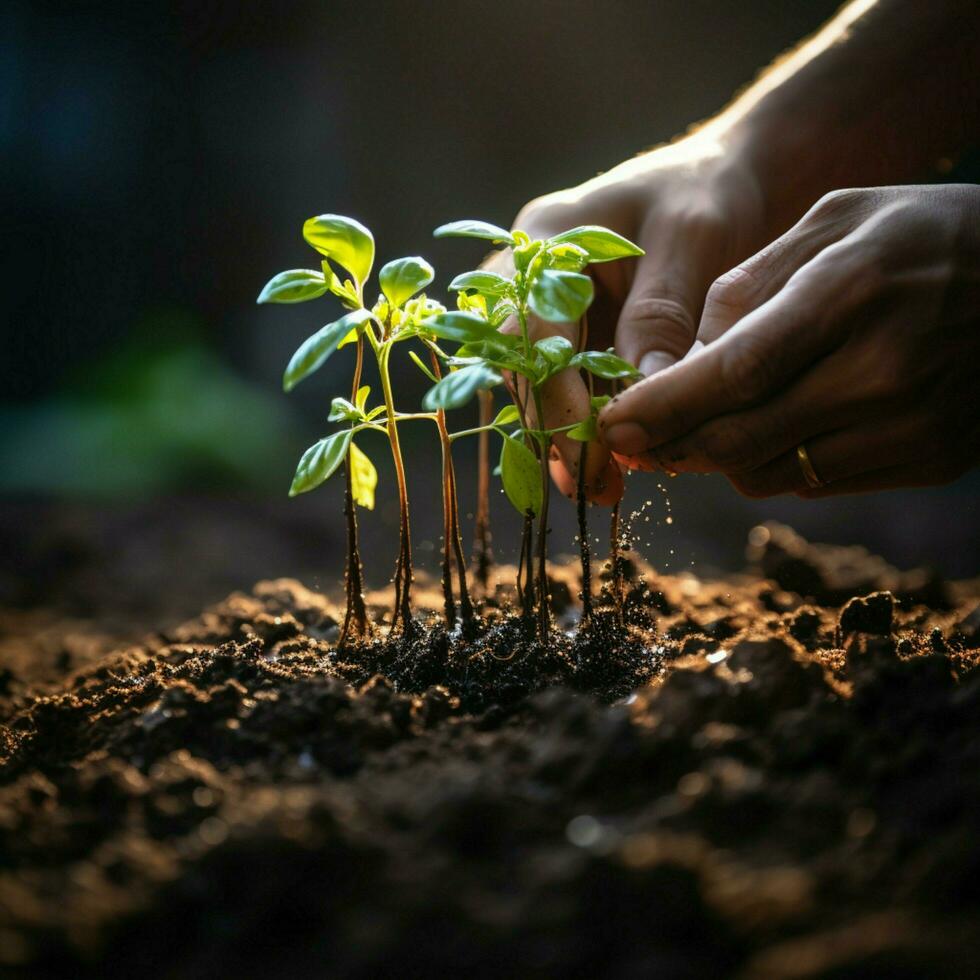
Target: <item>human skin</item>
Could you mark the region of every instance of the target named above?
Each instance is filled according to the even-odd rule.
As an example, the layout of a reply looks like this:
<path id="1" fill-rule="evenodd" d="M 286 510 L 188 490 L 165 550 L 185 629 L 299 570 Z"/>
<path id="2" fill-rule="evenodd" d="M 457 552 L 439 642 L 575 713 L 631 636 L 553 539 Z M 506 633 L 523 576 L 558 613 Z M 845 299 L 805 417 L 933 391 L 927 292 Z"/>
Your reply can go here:
<path id="1" fill-rule="evenodd" d="M 850 4 L 812 38 L 770 68 L 728 108 L 690 134 L 583 183 L 529 202 L 513 223 L 538 238 L 581 224 L 603 224 L 640 243 L 644 257 L 592 268 L 597 297 L 589 313 L 588 346 L 614 349 L 647 376 L 615 399 L 600 415 L 600 443 L 588 447 L 586 485 L 593 501 L 613 503 L 623 492 L 619 463 L 639 468 L 722 470 L 745 493 L 809 492 L 794 447 L 805 439 L 825 494 L 951 479 L 976 462 L 976 398 L 958 380 L 963 357 L 976 364 L 978 324 L 977 189 L 972 186 L 882 188 L 825 196 L 836 188 L 872 187 L 914 180 L 942 168 L 980 133 L 980 16 L 967 0 L 860 0 Z M 570 370 L 549 381 L 543 394 L 546 426 L 558 426 L 588 413 L 588 394 L 578 373 Z M 551 471 L 560 491 L 574 494 L 580 444 L 559 436 Z M 868 370 L 845 381 L 819 362 L 836 350 L 842 365 L 856 347 L 881 377 Z M 902 355 L 931 366 L 915 383 L 894 368 Z M 578 329 L 534 321 L 532 334 L 564 333 L 575 341 Z M 741 350 L 748 365 L 734 368 L 739 391 L 721 371 L 731 370 L 732 350 Z M 824 326 L 825 347 L 808 342 L 817 312 Z M 940 432 L 955 430 L 963 443 L 948 448 Z M 799 406 L 791 423 L 783 421 L 787 398 Z M 945 387 L 944 397 L 929 397 L 930 384 Z M 884 391 L 885 364 L 891 365 L 891 387 Z"/>

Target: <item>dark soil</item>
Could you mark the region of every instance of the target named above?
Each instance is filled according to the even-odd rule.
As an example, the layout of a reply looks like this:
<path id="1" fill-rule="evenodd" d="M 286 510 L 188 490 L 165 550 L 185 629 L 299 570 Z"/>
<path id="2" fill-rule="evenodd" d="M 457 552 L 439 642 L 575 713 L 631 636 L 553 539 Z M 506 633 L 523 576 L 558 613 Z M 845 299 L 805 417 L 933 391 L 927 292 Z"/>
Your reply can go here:
<path id="1" fill-rule="evenodd" d="M 263 581 L 169 633 L 123 648 L 35 613 L 5 613 L 0 694 L 0 974 L 12 977 L 267 978 L 492 976 L 714 978 L 974 977 L 980 948 L 980 583 L 951 583 L 921 572 L 903 574 L 860 550 L 810 546 L 782 527 L 753 532 L 753 571 L 724 582 L 658 575 L 634 565 L 624 622 L 606 604 L 594 624 L 578 629 L 571 597 L 579 586 L 557 569 L 555 643 L 542 650 L 496 592 L 481 626 L 453 636 L 424 623 L 414 638 L 336 652 L 336 606 L 292 580 Z"/>

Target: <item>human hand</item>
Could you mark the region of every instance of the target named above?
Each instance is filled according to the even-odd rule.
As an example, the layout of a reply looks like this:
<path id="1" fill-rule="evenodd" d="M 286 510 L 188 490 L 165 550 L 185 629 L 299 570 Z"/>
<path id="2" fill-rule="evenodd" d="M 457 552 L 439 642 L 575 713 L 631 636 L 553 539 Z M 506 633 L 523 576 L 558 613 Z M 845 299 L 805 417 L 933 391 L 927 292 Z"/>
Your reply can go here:
<path id="1" fill-rule="evenodd" d="M 535 238 L 545 238 L 581 224 L 599 224 L 623 234 L 646 250 L 641 258 L 589 267 L 595 283 L 595 299 L 588 313 L 587 347 L 603 350 L 610 347 L 649 376 L 676 362 L 690 350 L 707 287 L 721 273 L 765 241 L 760 189 L 748 166 L 716 137 L 697 135 L 633 159 L 577 187 L 535 199 L 522 210 L 513 224 Z M 578 371 L 568 370 L 547 381 L 542 391 L 545 428 L 557 428 L 589 415 L 589 393 Z M 587 450 L 585 484 L 588 497 L 599 503 L 612 504 L 622 496 L 623 483 L 620 468 L 601 444 L 592 442 Z M 582 444 L 558 433 L 550 471 L 561 492 L 574 495 Z M 532 317 L 528 328 L 533 340 L 558 333 L 578 345 L 579 325 L 548 323 Z M 487 266 L 508 275 L 509 253 L 497 253 Z M 503 329 L 517 331 L 516 322 Z"/>
<path id="2" fill-rule="evenodd" d="M 785 235 L 719 278 L 709 290 L 697 337 L 705 346 L 669 369 L 630 388 L 607 406 L 598 420 L 604 444 L 642 468 L 725 472 L 739 490 L 754 497 L 794 492 L 807 497 L 949 482 L 980 460 L 980 401 L 976 378 L 980 349 L 980 187 L 973 184 L 843 190 L 826 195 Z M 806 479 L 795 449 L 803 443 L 821 487 Z"/>

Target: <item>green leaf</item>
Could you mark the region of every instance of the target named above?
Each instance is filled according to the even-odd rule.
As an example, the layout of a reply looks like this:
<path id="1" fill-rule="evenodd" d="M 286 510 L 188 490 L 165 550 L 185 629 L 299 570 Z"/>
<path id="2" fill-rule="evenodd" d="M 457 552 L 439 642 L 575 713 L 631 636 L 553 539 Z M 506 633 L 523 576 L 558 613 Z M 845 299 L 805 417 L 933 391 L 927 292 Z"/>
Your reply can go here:
<path id="1" fill-rule="evenodd" d="M 583 442 L 596 441 L 598 434 L 598 430 L 595 416 L 590 415 L 584 419 L 572 428 L 566 431 L 565 435 L 574 440 Z"/>
<path id="2" fill-rule="evenodd" d="M 626 238 L 602 226 L 588 225 L 576 227 L 547 239 L 549 244 L 571 243 L 587 251 L 589 263 L 607 262 L 625 257 L 643 255 L 644 251 Z"/>
<path id="3" fill-rule="evenodd" d="M 584 351 L 575 355 L 571 360 L 570 366 L 582 369 L 592 374 L 609 380 L 624 379 L 638 379 L 643 376 L 632 364 L 616 355 L 610 350 L 605 352 L 595 351 Z"/>
<path id="4" fill-rule="evenodd" d="M 351 332 L 356 330 L 371 317 L 370 312 L 362 309 L 351 312 L 335 322 L 326 325 L 310 337 L 299 347 L 290 360 L 283 377 L 283 389 L 288 392 L 300 381 L 321 367 Z"/>
<path id="5" fill-rule="evenodd" d="M 534 344 L 534 349 L 548 364 L 554 373 L 567 367 L 576 350 L 569 340 L 560 336 L 552 336 L 541 339 Z"/>
<path id="6" fill-rule="evenodd" d="M 501 353 L 518 351 L 522 346 L 521 338 L 513 334 L 504 334 L 496 330 L 477 341 L 469 342 L 461 348 L 457 352 L 457 356 L 486 356 L 491 349 L 499 350 Z"/>
<path id="7" fill-rule="evenodd" d="M 356 504 L 372 511 L 375 505 L 375 492 L 378 481 L 378 475 L 375 466 L 366 454 L 355 444 L 351 442 L 349 448 L 348 462 L 351 478 L 351 493 Z"/>
<path id="8" fill-rule="evenodd" d="M 491 387 L 502 382 L 501 375 L 486 365 L 478 363 L 455 370 L 444 376 L 425 396 L 423 404 L 427 411 L 446 410 L 458 408 L 470 400 L 478 390 Z"/>
<path id="9" fill-rule="evenodd" d="M 500 461 L 500 473 L 506 495 L 519 514 L 525 515 L 529 512 L 535 516 L 540 513 L 543 497 L 540 464 L 534 453 L 526 446 L 522 438 L 504 437 Z"/>
<path id="10" fill-rule="evenodd" d="M 493 272 L 479 270 L 460 274 L 452 280 L 448 287 L 450 291 L 475 290 L 482 294 L 490 296 L 499 296 L 508 292 L 512 285 L 510 280 Z"/>
<path id="11" fill-rule="evenodd" d="M 592 396 L 590 400 L 591 409 L 593 413 L 597 413 L 611 401 L 611 395 L 599 395 L 597 396 Z"/>
<path id="12" fill-rule="evenodd" d="M 311 490 L 323 483 L 336 471 L 343 461 L 353 434 L 349 428 L 335 433 L 317 442 L 304 453 L 298 466 L 288 496 L 294 496 Z"/>
<path id="13" fill-rule="evenodd" d="M 323 274 L 314 270 L 302 269 L 294 269 L 282 272 L 273 277 L 263 288 L 257 299 L 257 304 L 274 303 L 297 303 L 317 298 L 327 292 L 329 286 Z"/>
<path id="14" fill-rule="evenodd" d="M 424 330 L 442 339 L 464 343 L 471 343 L 497 336 L 497 330 L 487 322 L 473 315 L 460 312 L 445 312 L 425 321 Z"/>
<path id="15" fill-rule="evenodd" d="M 500 427 L 512 424 L 518 422 L 520 417 L 518 408 L 515 405 L 511 404 L 503 407 L 494 419 L 491 425 Z"/>
<path id="16" fill-rule="evenodd" d="M 578 272 L 589 262 L 589 253 L 584 249 L 571 243 L 560 243 L 549 247 L 547 251 L 551 267 L 560 270 Z"/>
<path id="17" fill-rule="evenodd" d="M 439 380 L 429 367 L 425 365 L 421 358 L 417 355 L 415 351 L 409 351 L 409 356 L 420 370 L 434 383 L 438 383 Z"/>
<path id="18" fill-rule="evenodd" d="M 365 385 L 358 388 L 355 397 L 355 404 L 358 410 L 364 412 L 367 400 L 371 390 L 370 387 Z"/>
<path id="19" fill-rule="evenodd" d="M 594 289 L 591 277 L 577 273 L 552 270 L 543 270 L 533 283 L 529 297 L 529 305 L 535 314 L 545 320 L 555 322 L 574 322 L 582 316 L 592 301 Z"/>
<path id="20" fill-rule="evenodd" d="M 523 231 L 515 231 L 513 236 L 521 242 L 514 250 L 514 267 L 520 272 L 526 272 L 533 259 L 544 246 L 544 242 L 539 238 L 530 239 Z"/>
<path id="21" fill-rule="evenodd" d="M 500 370 L 506 370 L 524 374 L 528 373 L 528 364 L 526 359 L 517 348 L 520 343 L 519 338 L 514 338 L 510 335 L 497 334 L 496 337 L 490 338 L 481 342 L 467 344 L 459 348 L 455 360 L 464 359 L 476 359 Z M 505 339 L 517 341 L 514 345 L 497 341 Z"/>
<path id="22" fill-rule="evenodd" d="M 357 309 L 361 306 L 354 283 L 349 279 L 342 281 L 331 266 L 328 260 L 324 259 L 321 263 L 321 267 L 330 292 L 341 300 L 342 304 L 349 309 Z"/>
<path id="23" fill-rule="evenodd" d="M 515 244 L 515 238 L 510 232 L 498 226 L 482 221 L 470 219 L 465 219 L 444 224 L 435 229 L 433 233 L 434 237 L 467 237 L 487 240 L 497 243 Z"/>
<path id="24" fill-rule="evenodd" d="M 391 305 L 399 307 L 434 280 L 434 268 L 421 256 L 411 256 L 391 261 L 383 266 L 378 274 L 381 288 Z"/>
<path id="25" fill-rule="evenodd" d="M 325 214 L 307 220 L 304 224 L 303 231 L 304 238 L 312 247 L 347 271 L 359 286 L 363 286 L 370 274 L 375 254 L 375 244 L 371 232 L 358 221 L 341 215 Z"/>
<path id="26" fill-rule="evenodd" d="M 353 404 L 348 399 L 341 397 L 335 397 L 331 403 L 331 409 L 328 416 L 328 421 L 334 422 L 343 421 L 358 421 L 363 417 L 363 413 Z"/>
<path id="27" fill-rule="evenodd" d="M 500 327 L 510 316 L 515 316 L 517 312 L 515 307 L 509 303 L 502 303 L 494 307 L 489 319 L 491 324 L 495 327 Z"/>

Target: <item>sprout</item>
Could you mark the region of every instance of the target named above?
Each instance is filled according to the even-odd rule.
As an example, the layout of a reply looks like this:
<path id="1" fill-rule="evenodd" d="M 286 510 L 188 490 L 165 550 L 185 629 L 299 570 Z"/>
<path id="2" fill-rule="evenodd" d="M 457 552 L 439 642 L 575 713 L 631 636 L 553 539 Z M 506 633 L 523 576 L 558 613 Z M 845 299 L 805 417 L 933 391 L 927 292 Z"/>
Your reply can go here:
<path id="1" fill-rule="evenodd" d="M 444 531 L 442 579 L 446 625 L 455 626 L 457 614 L 454 567 L 463 625 L 468 627 L 476 617 L 467 584 L 452 447 L 456 439 L 475 434 L 480 436 L 481 456 L 477 517 L 478 571 L 485 587 L 489 559 L 488 442 L 491 432 L 502 437 L 499 471 L 507 498 L 524 519 L 517 588 L 526 617 L 537 611 L 539 636 L 547 641 L 550 625 L 547 544 L 550 486 L 548 462 L 554 436 L 561 432 L 583 443 L 579 485 L 580 523 L 584 528 L 584 489 L 581 481 L 587 444 L 596 437 L 596 416 L 605 399 L 593 396 L 589 415 L 558 428 L 542 428 L 542 385 L 561 371 L 578 370 L 607 381 L 633 380 L 637 369 L 611 352 L 584 350 L 584 317 L 593 297 L 592 279 L 582 271 L 587 265 L 642 254 L 634 244 L 606 228 L 585 225 L 541 241 L 479 221 L 460 221 L 438 228 L 435 235 L 477 238 L 511 248 L 515 272 L 509 277 L 483 269 L 458 275 L 449 286 L 457 295 L 457 310 L 451 311 L 422 292 L 435 278 L 427 260 L 415 255 L 388 262 L 378 272 L 380 293 L 372 306 L 365 303 L 365 289 L 375 262 L 375 244 L 371 232 L 357 221 L 338 215 L 321 215 L 304 222 L 303 237 L 322 256 L 321 270 L 293 269 L 273 277 L 259 295 L 258 303 L 299 303 L 332 294 L 347 312 L 310 335 L 290 359 L 282 380 L 286 392 L 316 372 L 340 349 L 351 344 L 356 352 L 348 396 L 333 397 L 327 420 L 340 426 L 302 454 L 289 494 L 308 493 L 345 466 L 346 576 L 347 608 L 340 643 L 371 634 L 363 597 L 363 574 L 358 541 L 357 506 L 373 510 L 378 474 L 360 440 L 368 432 L 386 436 L 394 464 L 399 502 L 399 550 L 395 569 L 392 629 L 414 630 L 411 601 L 413 566 L 408 491 L 399 433 L 400 423 L 419 420 L 434 421 L 441 446 Z M 409 350 L 411 361 L 432 383 L 419 413 L 396 411 L 390 363 L 395 346 L 413 340 L 422 351 Z M 528 323 L 531 314 L 551 323 L 579 323 L 578 345 L 558 334 L 531 342 Z M 480 395 L 480 425 L 451 434 L 445 415 Z M 373 354 L 381 384 L 382 402 L 370 407 L 370 388 L 361 384 L 366 348 Z M 503 384 L 505 377 L 513 379 L 508 386 L 511 401 L 494 416 L 491 390 Z M 583 553 L 584 611 L 590 612 L 587 554 Z M 454 354 L 442 349 L 446 343 L 457 345 Z"/>

